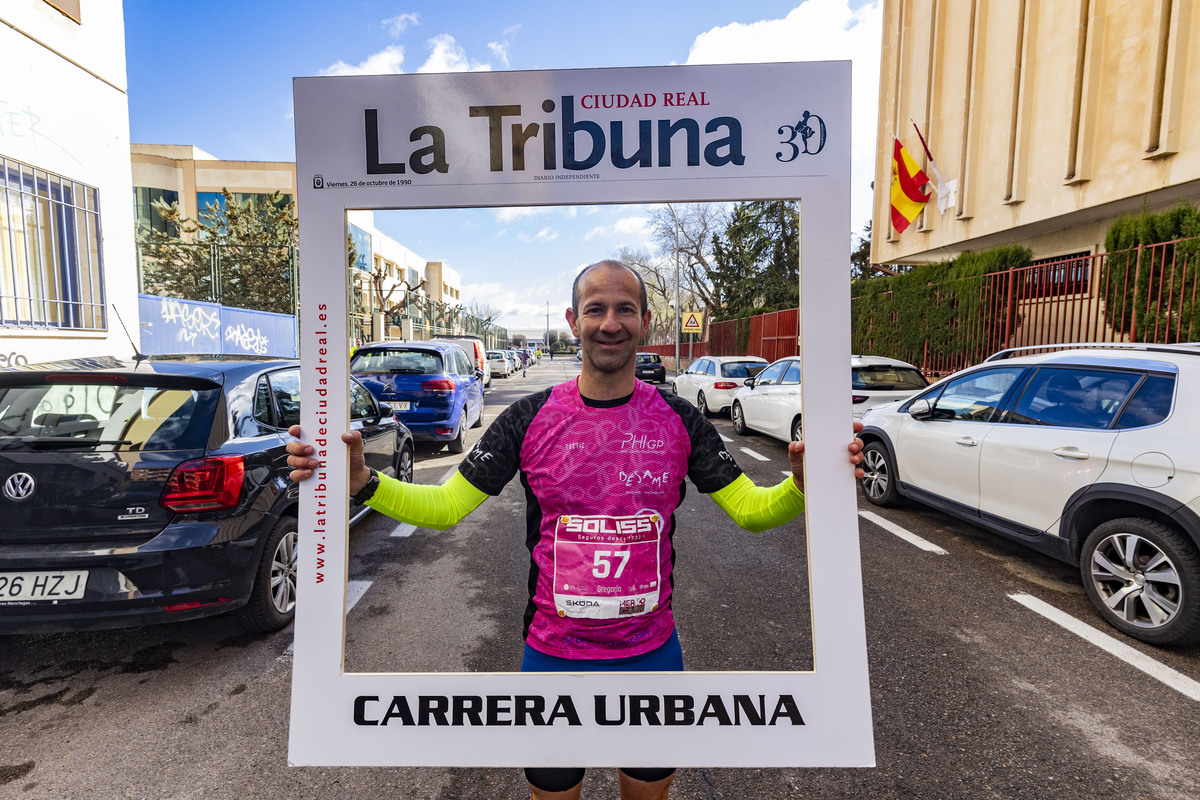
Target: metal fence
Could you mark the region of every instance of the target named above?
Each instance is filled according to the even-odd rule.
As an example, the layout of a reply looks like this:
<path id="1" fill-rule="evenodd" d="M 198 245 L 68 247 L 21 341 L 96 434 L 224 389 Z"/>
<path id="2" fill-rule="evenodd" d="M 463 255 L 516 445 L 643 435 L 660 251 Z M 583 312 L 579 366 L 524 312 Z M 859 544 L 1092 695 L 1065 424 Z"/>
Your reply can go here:
<path id="1" fill-rule="evenodd" d="M 998 350 L 1010 347 L 1065 344 L 1075 342 L 1141 342 L 1164 343 L 1200 340 L 1200 278 L 1200 237 L 1142 246 L 1124 251 L 1063 259 L 927 287 L 926 306 L 915 310 L 876 304 L 866 317 L 857 297 L 852 300 L 851 312 L 857 332 L 852 342 L 853 352 L 890 356 L 914 363 L 931 376 L 947 374 L 979 362 Z M 771 360 L 799 353 L 797 308 L 741 319 L 710 324 L 706 355 L 757 355 Z M 926 321 L 933 316 L 946 321 L 933 327 Z"/>

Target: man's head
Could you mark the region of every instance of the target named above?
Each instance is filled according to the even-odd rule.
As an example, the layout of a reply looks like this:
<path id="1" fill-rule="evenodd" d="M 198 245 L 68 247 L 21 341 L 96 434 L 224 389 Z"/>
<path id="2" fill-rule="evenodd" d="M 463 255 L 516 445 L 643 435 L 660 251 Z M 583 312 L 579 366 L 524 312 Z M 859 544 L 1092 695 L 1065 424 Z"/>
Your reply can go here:
<path id="1" fill-rule="evenodd" d="M 618 261 L 601 261 L 586 268 L 579 274 L 573 288 L 572 307 L 567 310 L 566 317 L 574 335 L 582 341 L 584 376 L 616 376 L 633 381 L 634 357 L 638 343 L 648 327 L 650 315 L 648 311 L 645 286 L 638 274 Z"/>

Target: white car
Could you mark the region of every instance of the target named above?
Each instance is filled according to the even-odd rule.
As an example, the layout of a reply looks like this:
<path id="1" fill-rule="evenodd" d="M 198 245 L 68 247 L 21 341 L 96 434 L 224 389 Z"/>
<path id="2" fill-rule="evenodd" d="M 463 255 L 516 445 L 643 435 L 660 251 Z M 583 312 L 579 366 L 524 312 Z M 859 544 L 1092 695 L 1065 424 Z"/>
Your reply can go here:
<path id="1" fill-rule="evenodd" d="M 505 351 L 487 351 L 487 359 L 492 373 L 497 376 L 507 378 L 511 372 L 511 363 Z"/>
<path id="2" fill-rule="evenodd" d="M 799 356 L 790 356 L 775 361 L 753 378 L 746 380 L 744 386 L 735 391 L 732 400 L 731 415 L 735 432 L 744 435 L 754 430 L 785 441 L 799 440 L 802 436 L 801 419 L 801 360 Z M 929 385 L 916 366 L 903 361 L 877 356 L 855 355 L 850 358 L 852 409 L 853 418 L 858 421 L 866 408 L 908 397 Z"/>
<path id="3" fill-rule="evenodd" d="M 1088 596 L 1106 622 L 1133 637 L 1152 644 L 1183 645 L 1200 641 L 1200 415 L 1200 345 L 1105 345 L 1067 346 L 1055 352 L 1021 355 L 1009 350 L 942 380 L 908 400 L 873 408 L 864 415 L 864 495 L 874 505 L 893 506 L 908 497 L 1079 567 Z"/>
<path id="4" fill-rule="evenodd" d="M 754 356 L 708 356 L 697 359 L 686 371 L 676 376 L 672 383 L 673 392 L 694 404 L 707 417 L 728 411 L 731 405 L 734 391 L 741 387 L 746 379 L 755 376 L 769 364 L 764 358 Z"/>

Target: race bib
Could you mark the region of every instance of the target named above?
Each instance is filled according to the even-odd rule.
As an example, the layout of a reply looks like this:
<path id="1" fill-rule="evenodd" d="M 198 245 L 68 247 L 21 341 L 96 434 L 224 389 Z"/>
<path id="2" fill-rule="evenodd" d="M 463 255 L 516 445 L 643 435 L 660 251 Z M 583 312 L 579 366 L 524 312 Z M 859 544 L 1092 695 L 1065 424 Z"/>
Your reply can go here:
<path id="1" fill-rule="evenodd" d="M 562 515 L 557 520 L 554 553 L 554 601 L 559 617 L 611 619 L 643 615 L 657 609 L 661 577 L 659 551 L 663 521 L 661 515 L 652 511 L 629 516 L 608 516 Z"/>

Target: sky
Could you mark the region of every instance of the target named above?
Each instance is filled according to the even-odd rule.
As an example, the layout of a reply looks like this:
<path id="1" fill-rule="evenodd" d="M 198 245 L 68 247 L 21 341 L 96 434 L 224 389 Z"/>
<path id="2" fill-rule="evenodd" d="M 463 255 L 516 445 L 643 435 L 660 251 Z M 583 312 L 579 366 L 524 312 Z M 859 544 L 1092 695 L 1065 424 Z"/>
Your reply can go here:
<path id="1" fill-rule="evenodd" d="M 789 61 L 849 60 L 853 61 L 851 235 L 861 231 L 871 214 L 882 15 L 881 0 L 695 0 L 668 2 L 613 0 L 603 3 L 459 2 L 346 0 L 212 0 L 203 4 L 174 0 L 124 0 L 131 140 L 137 143 L 193 145 L 223 160 L 292 161 L 295 157 L 291 80 L 300 76 L 642 66 Z M 561 314 L 569 303 L 571 282 L 581 266 L 615 254 L 621 247 L 650 248 L 646 206 L 605 206 L 376 212 L 376 227 L 428 261 L 441 261 L 460 275 L 463 303 L 477 302 L 501 311 L 497 324 L 515 330 L 545 328 L 548 303 L 551 328 L 565 329 Z"/>

